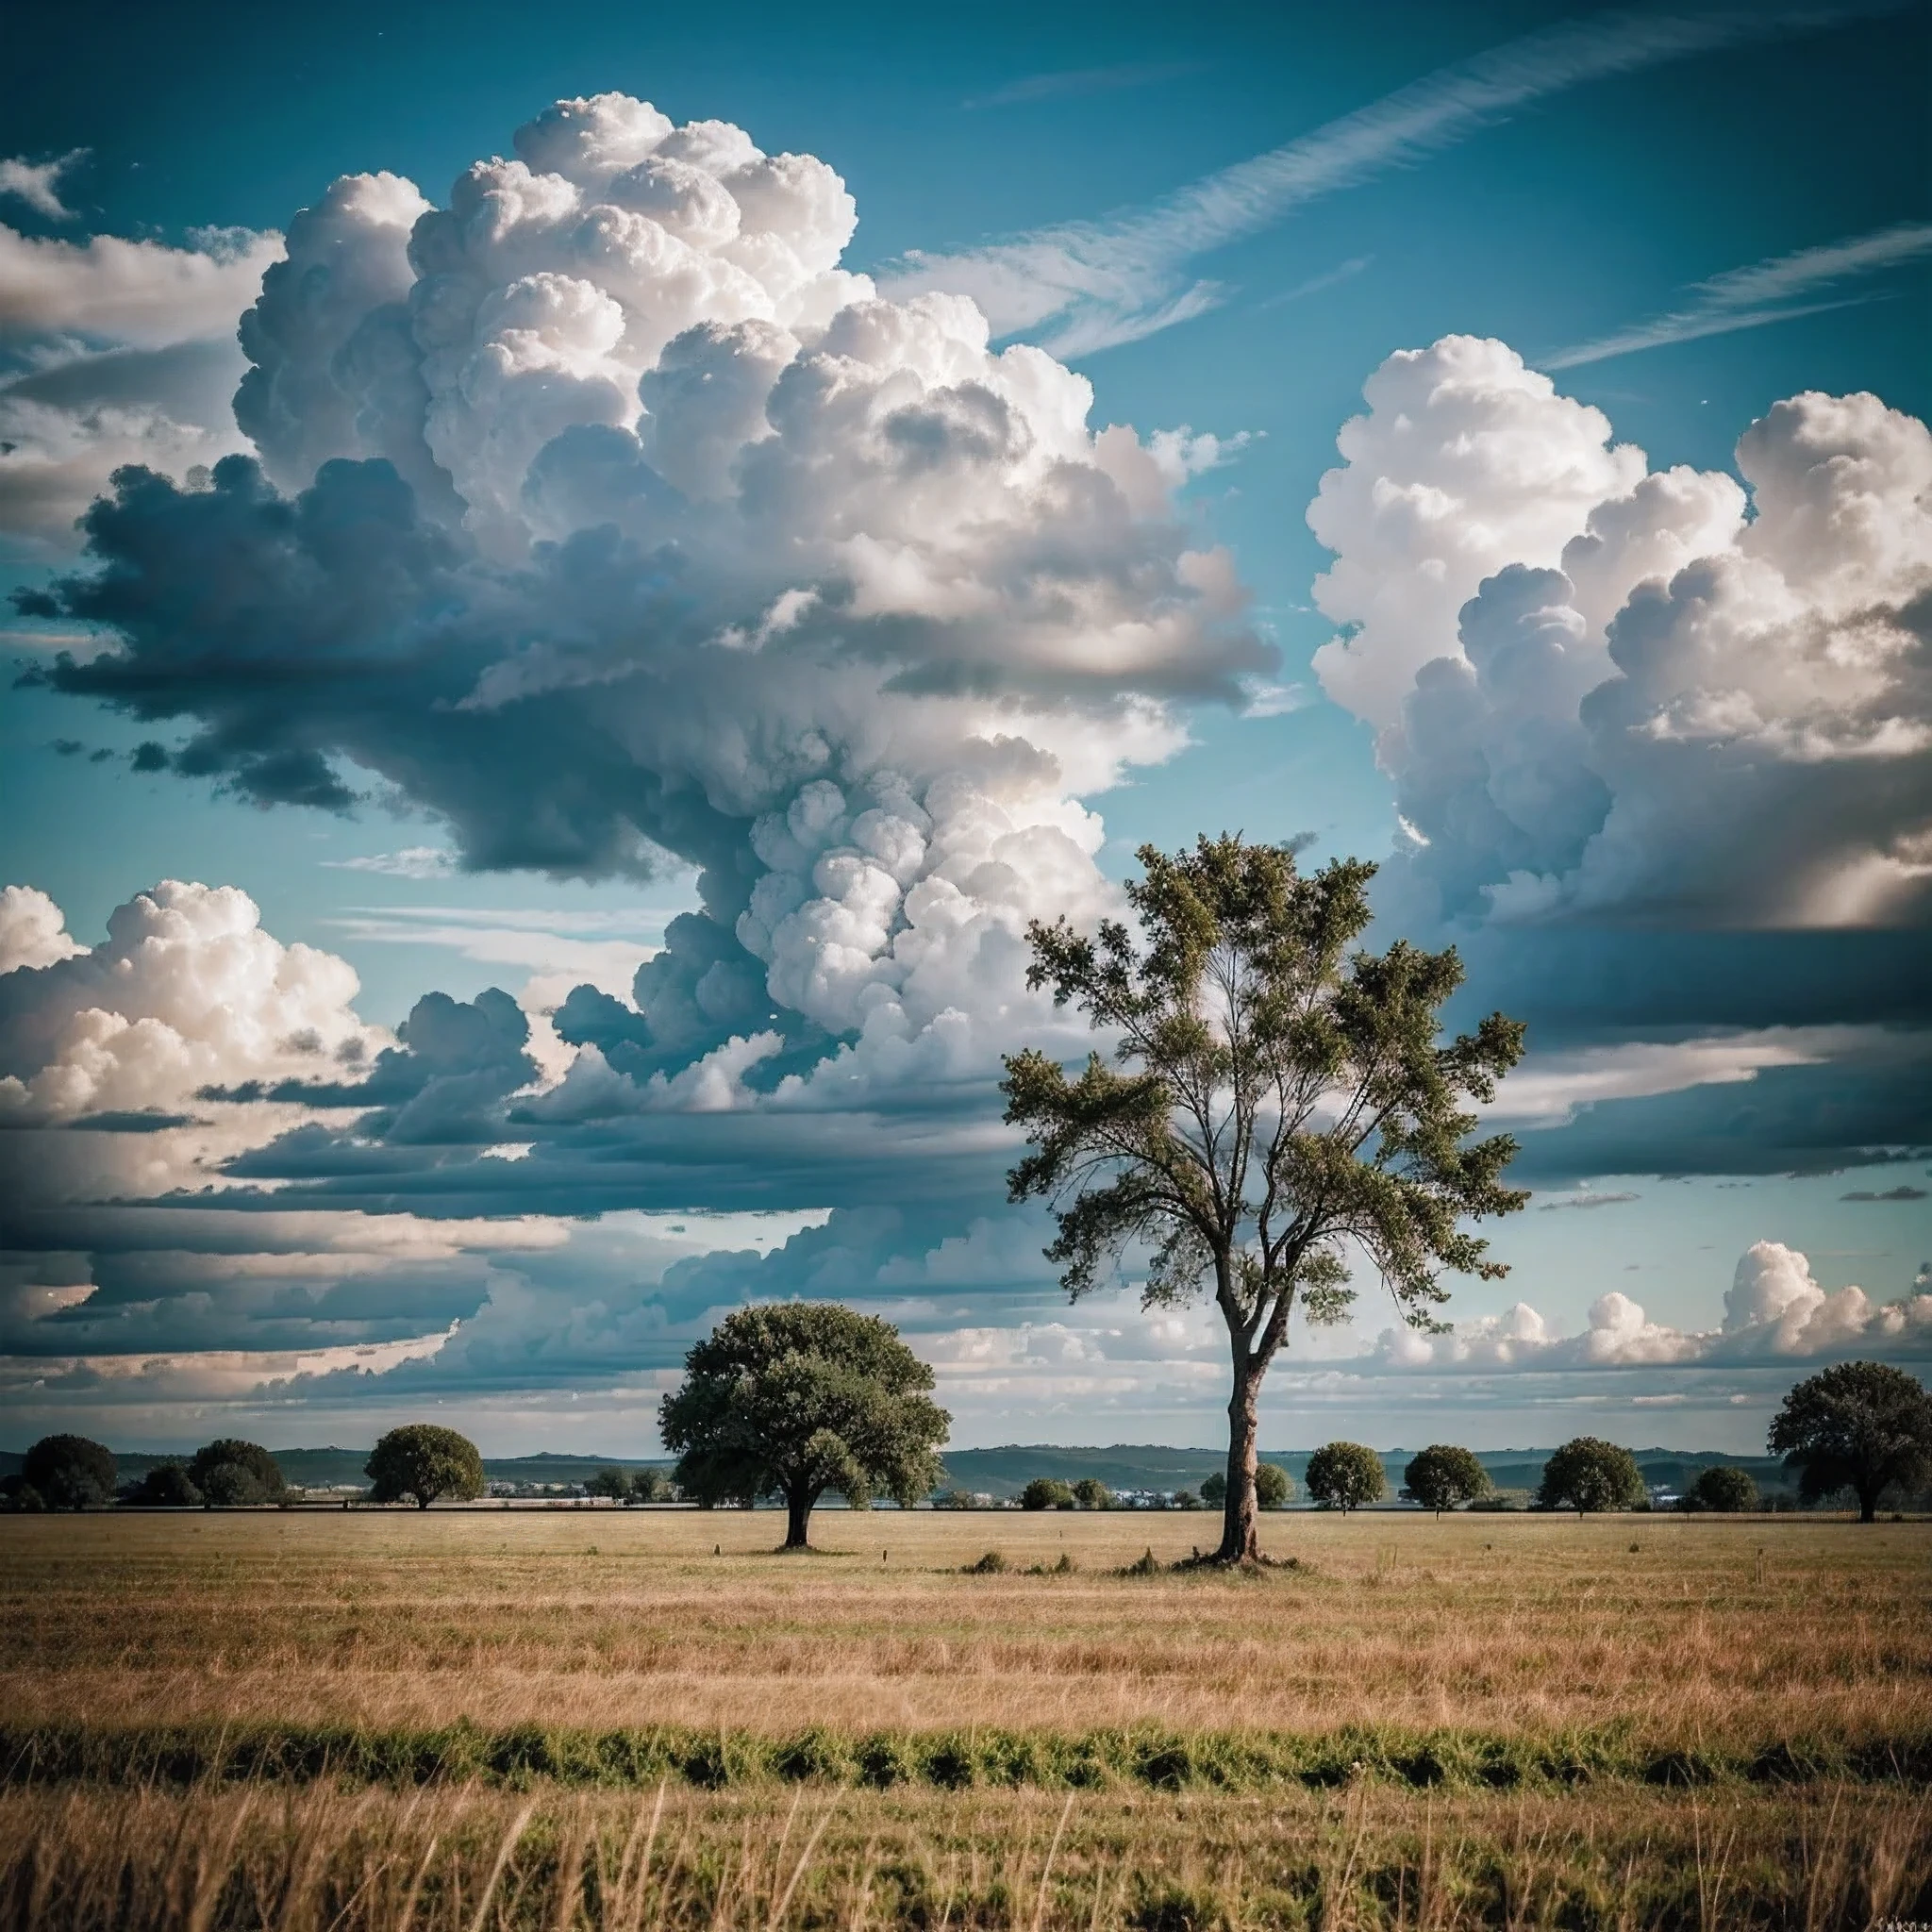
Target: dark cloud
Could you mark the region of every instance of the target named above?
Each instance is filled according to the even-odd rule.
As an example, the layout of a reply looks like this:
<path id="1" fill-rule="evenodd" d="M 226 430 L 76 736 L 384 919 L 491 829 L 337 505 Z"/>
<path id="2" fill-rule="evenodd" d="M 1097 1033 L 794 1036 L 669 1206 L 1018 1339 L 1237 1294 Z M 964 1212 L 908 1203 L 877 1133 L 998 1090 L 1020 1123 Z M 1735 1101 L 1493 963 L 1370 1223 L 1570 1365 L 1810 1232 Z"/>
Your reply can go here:
<path id="1" fill-rule="evenodd" d="M 1924 1201 L 1928 1198 L 1928 1191 L 1907 1184 L 1902 1184 L 1885 1191 L 1852 1191 L 1840 1196 L 1841 1201 L 1856 1203 L 1905 1203 Z"/>

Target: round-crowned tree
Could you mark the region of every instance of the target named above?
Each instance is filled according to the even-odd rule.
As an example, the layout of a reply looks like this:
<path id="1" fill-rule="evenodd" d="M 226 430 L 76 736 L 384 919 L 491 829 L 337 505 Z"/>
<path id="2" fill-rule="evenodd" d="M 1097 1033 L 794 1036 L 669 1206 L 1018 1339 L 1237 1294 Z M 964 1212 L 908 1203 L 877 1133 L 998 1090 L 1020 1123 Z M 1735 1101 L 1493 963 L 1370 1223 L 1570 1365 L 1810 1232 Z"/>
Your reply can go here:
<path id="1" fill-rule="evenodd" d="M 1836 1364 L 1800 1383 L 1788 1393 L 1768 1435 L 1771 1451 L 1784 1456 L 1786 1467 L 1799 1473 L 1801 1498 L 1811 1503 L 1849 1488 L 1857 1497 L 1861 1522 L 1874 1522 L 1880 1495 L 1890 1486 L 1911 1488 L 1932 1475 L 1932 1397 L 1914 1376 L 1897 1368 L 1874 1362 L 1854 1361 Z"/>
<path id="2" fill-rule="evenodd" d="M 1021 1491 L 1020 1501 L 1023 1510 L 1039 1511 L 1074 1507 L 1075 1502 L 1074 1491 L 1064 1480 L 1049 1477 L 1037 1477 L 1028 1481 Z"/>
<path id="3" fill-rule="evenodd" d="M 1323 1508 L 1339 1508 L 1345 1513 L 1380 1500 L 1385 1493 L 1386 1482 L 1380 1457 L 1371 1449 L 1358 1443 L 1337 1441 L 1324 1445 L 1311 1456 L 1305 1477 L 1309 1495 Z"/>
<path id="4" fill-rule="evenodd" d="M 24 1482 L 37 1492 L 51 1509 L 79 1509 L 109 1504 L 115 1497 L 117 1470 L 114 1456 L 105 1445 L 80 1436 L 62 1434 L 39 1439 L 25 1453 L 21 1473 Z"/>
<path id="5" fill-rule="evenodd" d="M 413 1423 L 387 1432 L 375 1444 L 364 1471 L 371 1480 L 370 1500 L 384 1503 L 409 1499 L 425 1509 L 441 1497 L 470 1501 L 485 1493 L 486 1482 L 480 1455 L 475 1444 L 458 1432 L 441 1425 Z"/>
<path id="6" fill-rule="evenodd" d="M 929 1399 L 933 1372 L 906 1346 L 892 1324 L 831 1303 L 791 1303 L 738 1309 L 687 1354 L 685 1384 L 661 1403 L 660 1430 L 665 1445 L 679 1457 L 675 1477 L 685 1493 L 702 1502 L 751 1502 L 761 1496 L 782 1496 L 789 1511 L 785 1549 L 808 1548 L 810 1512 L 828 1490 L 862 1508 L 881 1491 L 908 1508 L 928 1494 L 943 1475 L 936 1451 L 945 1438 L 951 1417 Z"/>
<path id="7" fill-rule="evenodd" d="M 627 1505 L 635 1494 L 631 1473 L 618 1466 L 608 1466 L 598 1470 L 585 1484 L 586 1494 L 594 1497 L 606 1497 Z"/>
<path id="8" fill-rule="evenodd" d="M 1087 1476 L 1079 1479 L 1073 1486 L 1073 1493 L 1075 1501 L 1084 1510 L 1108 1510 L 1115 1507 L 1115 1499 L 1111 1491 L 1097 1477 Z"/>
<path id="9" fill-rule="evenodd" d="M 1679 1507 L 1693 1512 L 1743 1513 L 1758 1509 L 1760 1500 L 1756 1483 L 1745 1470 L 1728 1466 L 1715 1466 L 1702 1471 L 1682 1498 Z"/>
<path id="10" fill-rule="evenodd" d="M 1457 1445 L 1437 1444 L 1426 1447 L 1408 1462 L 1404 1473 L 1403 1496 L 1440 1515 L 1448 1510 L 1488 1495 L 1492 1488 L 1487 1472 L 1473 1451 Z"/>
<path id="11" fill-rule="evenodd" d="M 1268 1511 L 1285 1507 L 1293 1492 L 1293 1482 L 1288 1472 L 1276 1464 L 1257 1463 L 1255 1477 L 1257 1507 Z"/>
<path id="12" fill-rule="evenodd" d="M 207 1494 L 213 1472 L 223 1465 L 232 1465 L 247 1474 L 257 1492 L 246 1499 L 252 1502 L 280 1501 L 286 1487 L 284 1476 L 273 1456 L 260 1445 L 237 1439 L 218 1439 L 198 1449 L 187 1467 L 190 1479 Z M 232 1482 L 222 1486 L 232 1489 Z"/>
<path id="13" fill-rule="evenodd" d="M 200 1487 L 205 1506 L 211 1507 L 242 1507 L 257 1506 L 270 1499 L 264 1487 L 251 1469 L 240 1462 L 225 1460 L 214 1464 L 208 1471 Z"/>
<path id="14" fill-rule="evenodd" d="M 1632 1508 L 1646 1498 L 1641 1474 L 1626 1447 L 1588 1437 L 1574 1439 L 1555 1450 L 1545 1465 L 1537 1502 L 1545 1509 L 1572 1507 L 1580 1514 Z"/>
<path id="15" fill-rule="evenodd" d="M 1198 1494 L 1203 1505 L 1210 1508 L 1219 1508 L 1224 1506 L 1226 1492 L 1226 1477 L 1223 1472 L 1215 1471 L 1205 1477 L 1200 1485 Z"/>
<path id="16" fill-rule="evenodd" d="M 148 1470 L 128 1500 L 133 1506 L 148 1507 L 199 1507 L 205 1499 L 183 1465 L 176 1462 L 167 1462 Z"/>

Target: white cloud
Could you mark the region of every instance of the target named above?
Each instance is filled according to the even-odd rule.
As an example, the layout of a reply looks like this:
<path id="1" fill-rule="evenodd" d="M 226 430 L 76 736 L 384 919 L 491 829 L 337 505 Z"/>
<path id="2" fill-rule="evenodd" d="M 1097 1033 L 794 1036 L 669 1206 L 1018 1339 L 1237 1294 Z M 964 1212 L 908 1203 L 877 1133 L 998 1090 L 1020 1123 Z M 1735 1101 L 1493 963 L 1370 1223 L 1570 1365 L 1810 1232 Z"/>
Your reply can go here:
<path id="1" fill-rule="evenodd" d="M 1808 1359 L 1857 1353 L 1924 1355 L 1932 1349 L 1932 1294 L 1917 1291 L 1893 1303 L 1876 1304 L 1856 1285 L 1828 1292 L 1814 1280 L 1807 1256 L 1779 1242 L 1760 1240 L 1740 1257 L 1719 1327 L 1709 1330 L 1679 1329 L 1653 1322 L 1640 1304 L 1614 1291 L 1592 1303 L 1583 1333 L 1562 1337 L 1533 1308 L 1520 1302 L 1505 1314 L 1457 1325 L 1449 1335 L 1430 1336 L 1407 1329 L 1383 1330 L 1372 1358 L 1382 1368 L 1400 1371 L 1578 1371 Z"/>
<path id="2" fill-rule="evenodd" d="M 1751 497 L 1724 475 L 1650 471 L 1641 450 L 1610 445 L 1607 421 L 1557 392 L 1503 344 L 1455 338 L 1391 358 L 1368 384 L 1372 411 L 1342 431 L 1345 466 L 1325 475 L 1308 521 L 1339 558 L 1316 589 L 1325 612 L 1357 627 L 1318 653 L 1315 666 L 1329 695 L 1382 728 L 1377 757 L 1398 782 L 1398 812 L 1415 833 L 1405 865 L 1442 914 L 1527 920 L 1610 911 L 1747 925 L 1910 924 L 1932 893 L 1932 691 L 1920 673 L 1932 570 L 1932 433 L 1871 395 L 1802 394 L 1777 405 L 1739 441 L 1738 462 Z"/>
<path id="3" fill-rule="evenodd" d="M 38 969 L 50 966 L 87 950 L 65 931 L 63 913 L 50 896 L 33 887 L 11 885 L 0 889 L 0 976 L 21 969 Z"/>
<path id="4" fill-rule="evenodd" d="M 376 874 L 420 880 L 451 876 L 456 872 L 456 856 L 446 848 L 431 846 L 411 846 L 391 853 L 357 856 L 346 859 L 321 861 L 325 868 L 363 872 Z"/>
<path id="5" fill-rule="evenodd" d="M 142 464 L 179 476 L 246 446 L 233 421 L 229 399 L 245 364 L 235 340 L 236 322 L 264 271 L 280 254 L 280 237 L 247 233 L 208 235 L 189 249 L 100 235 L 82 242 L 28 238 L 0 224 L 0 540 L 33 559 L 75 549 L 74 523 L 121 465 Z"/>
<path id="6" fill-rule="evenodd" d="M 60 179 L 88 157 L 89 149 L 76 149 L 43 162 L 34 163 L 21 158 L 0 158 L 0 196 L 13 196 L 48 220 L 59 222 L 75 219 L 74 212 L 60 200 Z"/>

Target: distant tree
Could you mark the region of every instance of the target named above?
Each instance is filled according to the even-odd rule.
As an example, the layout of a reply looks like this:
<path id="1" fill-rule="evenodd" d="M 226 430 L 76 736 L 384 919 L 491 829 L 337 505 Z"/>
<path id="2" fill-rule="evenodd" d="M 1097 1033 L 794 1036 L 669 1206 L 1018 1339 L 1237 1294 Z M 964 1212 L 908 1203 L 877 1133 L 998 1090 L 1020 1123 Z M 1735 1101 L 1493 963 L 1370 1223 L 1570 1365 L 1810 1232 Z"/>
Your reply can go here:
<path id="1" fill-rule="evenodd" d="M 1082 1509 L 1103 1511 L 1115 1507 L 1115 1499 L 1111 1491 L 1096 1477 L 1087 1476 L 1079 1479 L 1073 1486 L 1073 1494 Z"/>
<path id="2" fill-rule="evenodd" d="M 1474 1140 L 1481 1104 L 1522 1054 L 1522 1026 L 1495 1013 L 1470 1034 L 1441 1041 L 1441 1009 L 1463 978 L 1456 952 L 1425 953 L 1401 941 L 1378 956 L 1355 945 L 1369 923 L 1372 865 L 1345 860 L 1303 878 L 1291 850 L 1224 835 L 1174 857 L 1141 847 L 1142 877 L 1125 888 L 1138 928 L 1108 920 L 1089 938 L 1062 921 L 1029 925 L 1029 985 L 1078 1008 L 1111 1041 L 1117 1069 L 1095 1053 L 1072 1081 L 1057 1057 L 1031 1048 L 1005 1059 L 1006 1121 L 1025 1130 L 1033 1148 L 1008 1176 L 1010 1199 L 1053 1202 L 1059 1230 L 1048 1253 L 1070 1297 L 1089 1294 L 1129 1246 L 1152 1251 L 1143 1300 L 1157 1306 L 1211 1297 L 1227 1331 L 1233 1371 L 1220 1563 L 1253 1561 L 1257 1553 L 1256 1471 L 1259 1391 L 1297 1308 L 1312 1324 L 1340 1320 L 1353 1299 L 1344 1254 L 1366 1254 L 1412 1325 L 1430 1326 L 1444 1268 L 1493 1278 L 1507 1272 L 1460 1224 L 1519 1209 L 1526 1197 L 1501 1183 L 1516 1144 L 1506 1135 Z"/>
<path id="3" fill-rule="evenodd" d="M 114 1456 L 105 1445 L 83 1437 L 63 1434 L 45 1437 L 35 1442 L 25 1453 L 21 1473 L 24 1482 L 35 1490 L 51 1509 L 77 1509 L 111 1504 L 115 1495 L 117 1470 Z"/>
<path id="4" fill-rule="evenodd" d="M 1067 1483 L 1058 1478 L 1036 1477 L 1025 1484 L 1021 1492 L 1020 1501 L 1023 1509 L 1037 1511 L 1074 1507 L 1074 1493 Z"/>
<path id="5" fill-rule="evenodd" d="M 1679 1501 L 1679 1509 L 1689 1512 L 1744 1513 L 1757 1510 L 1761 1507 L 1757 1484 L 1745 1470 L 1730 1466 L 1714 1466 L 1702 1471 Z"/>
<path id="6" fill-rule="evenodd" d="M 469 1501 L 484 1494 L 486 1484 L 481 1457 L 475 1444 L 457 1431 L 436 1424 L 411 1424 L 389 1431 L 376 1441 L 364 1472 L 371 1479 L 370 1500 L 380 1503 L 412 1499 L 423 1510 L 441 1497 Z"/>
<path id="7" fill-rule="evenodd" d="M 206 1493 L 213 1471 L 223 1464 L 232 1464 L 248 1473 L 258 1491 L 249 1501 L 280 1501 L 286 1487 L 284 1476 L 273 1456 L 262 1446 L 237 1439 L 219 1439 L 197 1450 L 187 1467 L 190 1479 Z"/>
<path id="8" fill-rule="evenodd" d="M 1646 1489 L 1635 1459 L 1626 1448 L 1595 1438 L 1575 1438 L 1555 1450 L 1545 1465 L 1537 1499 L 1543 1509 L 1572 1507 L 1580 1514 L 1632 1508 L 1646 1500 Z"/>
<path id="9" fill-rule="evenodd" d="M 974 1495 L 970 1492 L 958 1489 L 950 1489 L 937 1493 L 932 1500 L 932 1507 L 938 1510 L 959 1511 L 970 1510 L 975 1507 Z"/>
<path id="10" fill-rule="evenodd" d="M 200 1487 L 204 1504 L 209 1507 L 240 1507 L 257 1506 L 268 1500 L 267 1492 L 251 1469 L 238 1462 L 222 1460 L 208 1469 Z"/>
<path id="11" fill-rule="evenodd" d="M 1203 1506 L 1201 1497 L 1193 1491 L 1183 1489 L 1174 1492 L 1172 1499 L 1172 1507 L 1179 1510 L 1190 1511 L 1199 1510 Z"/>
<path id="12" fill-rule="evenodd" d="M 8 1478 L 7 1500 L 11 1509 L 18 1513 L 43 1513 L 47 1507 L 44 1499 L 35 1487 L 17 1475 Z"/>
<path id="13" fill-rule="evenodd" d="M 1258 1463 L 1256 1470 L 1256 1493 L 1258 1507 L 1265 1510 L 1276 1510 L 1285 1507 L 1293 1493 L 1293 1482 L 1288 1472 L 1276 1464 Z M 1204 1484 L 1203 1494 L 1206 1501 L 1206 1488 Z"/>
<path id="14" fill-rule="evenodd" d="M 893 1324 L 832 1303 L 792 1303 L 739 1309 L 688 1353 L 686 1381 L 660 1407 L 663 1442 L 679 1456 L 677 1483 L 700 1501 L 750 1501 L 764 1494 L 783 1496 L 788 1509 L 787 1549 L 807 1548 L 810 1512 L 828 1489 L 861 1508 L 881 1490 L 906 1508 L 928 1494 L 943 1474 L 936 1453 L 951 1419 L 929 1399 L 933 1372 L 906 1346 Z"/>
<path id="15" fill-rule="evenodd" d="M 159 1464 L 148 1470 L 125 1499 L 135 1507 L 193 1507 L 202 1506 L 204 1498 L 182 1463 L 170 1461 Z"/>
<path id="16" fill-rule="evenodd" d="M 1357 1443 L 1334 1441 L 1314 1452 L 1307 1468 L 1306 1481 L 1310 1497 L 1323 1508 L 1339 1508 L 1345 1513 L 1382 1499 L 1387 1488 L 1381 1459 L 1372 1449 Z"/>
<path id="17" fill-rule="evenodd" d="M 629 1500 L 637 1504 L 659 1504 L 673 1501 L 675 1497 L 675 1488 L 667 1473 L 657 1469 L 641 1469 L 631 1473 Z"/>
<path id="18" fill-rule="evenodd" d="M 608 1497 L 621 1503 L 628 1503 L 633 1497 L 633 1480 L 630 1473 L 618 1466 L 608 1466 L 597 1471 L 585 1484 L 586 1495 L 595 1497 Z"/>
<path id="19" fill-rule="evenodd" d="M 1202 1504 L 1211 1508 L 1224 1507 L 1227 1486 L 1225 1473 L 1214 1472 L 1202 1480 L 1199 1489 L 1199 1498 Z"/>
<path id="20" fill-rule="evenodd" d="M 1455 1445 L 1436 1444 L 1425 1448 L 1408 1462 L 1404 1473 L 1403 1495 L 1438 1514 L 1489 1495 L 1492 1488 L 1488 1473 L 1473 1451 Z"/>
<path id="21" fill-rule="evenodd" d="M 1932 1477 L 1932 1398 L 1915 1377 L 1896 1368 L 1865 1360 L 1833 1365 L 1790 1390 L 1769 1431 L 1769 1447 L 1800 1475 L 1800 1497 L 1812 1503 L 1849 1488 L 1857 1498 L 1861 1523 L 1874 1522 L 1880 1495 L 1893 1485 L 1909 1490 Z"/>

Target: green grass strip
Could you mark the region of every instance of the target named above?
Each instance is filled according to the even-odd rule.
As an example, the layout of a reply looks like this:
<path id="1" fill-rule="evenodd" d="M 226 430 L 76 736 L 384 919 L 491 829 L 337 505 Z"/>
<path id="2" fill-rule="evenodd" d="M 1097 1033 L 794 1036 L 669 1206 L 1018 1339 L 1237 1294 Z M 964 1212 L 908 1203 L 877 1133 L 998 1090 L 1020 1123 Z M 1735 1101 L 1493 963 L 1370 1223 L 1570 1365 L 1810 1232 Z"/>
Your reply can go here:
<path id="1" fill-rule="evenodd" d="M 1757 1749 L 1662 1747 L 1621 1726 L 1534 1737 L 1364 1726 L 1318 1734 L 1122 1729 L 1069 1733 L 987 1728 L 943 1732 L 883 1731 L 858 1736 L 814 1728 L 785 1738 L 674 1726 L 605 1730 L 528 1725 L 491 1731 L 463 1722 L 427 1729 L 280 1724 L 100 1727 L 74 1724 L 0 1725 L 0 1784 L 200 1785 L 257 1782 L 409 1786 L 467 1782 L 519 1790 L 541 1782 L 579 1788 L 638 1789 L 669 1779 L 706 1789 L 784 1781 L 884 1789 L 1007 1787 L 1255 1790 L 1335 1788 L 1364 1780 L 1410 1789 L 1546 1790 L 1617 1779 L 1663 1786 L 1837 1782 L 1932 1786 L 1932 1731 L 1859 1743 L 1780 1740 Z"/>

